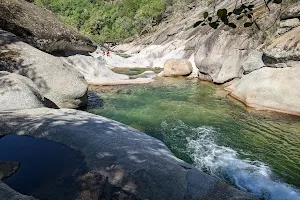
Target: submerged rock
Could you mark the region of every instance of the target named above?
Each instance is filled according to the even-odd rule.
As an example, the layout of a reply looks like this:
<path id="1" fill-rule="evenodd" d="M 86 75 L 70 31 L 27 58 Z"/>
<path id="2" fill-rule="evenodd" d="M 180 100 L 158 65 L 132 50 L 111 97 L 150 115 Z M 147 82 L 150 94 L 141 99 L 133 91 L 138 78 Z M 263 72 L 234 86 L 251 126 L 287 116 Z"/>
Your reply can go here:
<path id="1" fill-rule="evenodd" d="M 19 170 L 20 163 L 16 162 L 0 162 L 0 181 L 1 181 L 17 172 L 18 168 Z"/>
<path id="2" fill-rule="evenodd" d="M 76 53 L 82 53 L 87 54 L 97 49 L 96 47 L 89 38 L 73 30 L 55 17 L 53 13 L 44 9 L 40 8 L 34 4 L 21 0 L 0 0 L 0 28 L 9 31 L 22 38 L 26 42 L 34 46 L 39 49 L 49 53 L 61 53 L 65 54 Z"/>
<path id="3" fill-rule="evenodd" d="M 82 74 L 81 74 L 73 67 L 62 61 L 61 58 L 48 54 L 33 47 L 23 42 L 16 36 L 0 29 L 0 70 L 22 75 L 32 80 L 45 98 L 47 105 L 63 108 L 77 108 L 86 105 L 87 101 L 87 92 L 88 86 Z"/>
<path id="4" fill-rule="evenodd" d="M 231 199 L 256 199 L 247 193 L 238 190 L 222 182 L 218 179 L 212 176 L 206 174 L 196 169 L 192 166 L 175 157 L 170 151 L 162 142 L 136 130 L 127 126 L 111 120 L 85 112 L 66 109 L 55 110 L 44 108 L 39 109 L 34 109 L 0 113 L 0 135 L 10 134 L 27 135 L 54 141 L 80 151 L 84 157 L 88 171 L 85 175 L 78 177 L 78 180 L 82 187 L 78 192 L 78 199 L 123 199 L 130 200 L 143 199 L 156 200 L 163 199 L 182 200 L 187 199 L 191 200 L 218 199 L 222 200 Z M 0 196 L 4 192 L 0 190 Z"/>
<path id="5" fill-rule="evenodd" d="M 35 108 L 44 107 L 43 102 L 43 97 L 37 86 L 35 85 L 33 81 L 25 77 L 20 75 L 2 71 L 0 71 L 0 110 L 9 110 L 22 109 Z"/>

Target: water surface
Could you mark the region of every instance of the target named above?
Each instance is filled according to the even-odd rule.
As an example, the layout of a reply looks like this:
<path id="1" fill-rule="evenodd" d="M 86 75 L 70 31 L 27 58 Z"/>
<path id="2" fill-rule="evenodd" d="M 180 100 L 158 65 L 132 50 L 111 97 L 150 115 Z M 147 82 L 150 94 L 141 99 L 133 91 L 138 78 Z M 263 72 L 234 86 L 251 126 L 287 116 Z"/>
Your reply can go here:
<path id="1" fill-rule="evenodd" d="M 76 198 L 81 188 L 76 179 L 85 172 L 86 169 L 83 156 L 78 152 L 68 147 L 54 142 L 36 138 L 24 136 L 9 135 L 0 139 L 0 161 L 15 161 L 20 163 L 20 168 L 15 174 L 4 180 L 5 183 L 15 190 L 23 194 L 33 196 L 40 199 L 51 200 L 72 200 Z"/>

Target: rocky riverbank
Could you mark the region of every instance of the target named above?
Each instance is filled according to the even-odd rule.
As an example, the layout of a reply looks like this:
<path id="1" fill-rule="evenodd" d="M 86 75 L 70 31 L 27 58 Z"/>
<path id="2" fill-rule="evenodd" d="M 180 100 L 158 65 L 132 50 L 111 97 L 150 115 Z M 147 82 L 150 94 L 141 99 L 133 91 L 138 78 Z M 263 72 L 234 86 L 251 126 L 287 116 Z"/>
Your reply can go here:
<path id="1" fill-rule="evenodd" d="M 113 73 L 106 64 L 101 64 L 99 60 L 90 56 L 77 54 L 87 52 L 95 49 L 90 40 L 84 36 L 65 26 L 49 12 L 23 0 L 0 1 L 1 12 L 0 17 L 0 94 L 0 137 L 12 134 L 35 137 L 60 143 L 81 153 L 84 158 L 86 174 L 74 177 L 80 186 L 75 199 L 136 199 L 179 199 L 255 199 L 252 195 L 238 190 L 214 177 L 201 172 L 192 166 L 175 157 L 162 142 L 132 128 L 111 120 L 85 112 L 64 108 L 78 108 L 87 105 L 87 96 L 88 84 L 112 84 L 150 81 L 152 79 L 143 79 L 129 80 L 128 76 Z M 0 195 L 3 200 L 19 199 L 32 200 L 38 197 L 25 196 L 14 190 L 4 183 L 0 181 Z M 69 57 L 57 57 L 58 53 Z"/>

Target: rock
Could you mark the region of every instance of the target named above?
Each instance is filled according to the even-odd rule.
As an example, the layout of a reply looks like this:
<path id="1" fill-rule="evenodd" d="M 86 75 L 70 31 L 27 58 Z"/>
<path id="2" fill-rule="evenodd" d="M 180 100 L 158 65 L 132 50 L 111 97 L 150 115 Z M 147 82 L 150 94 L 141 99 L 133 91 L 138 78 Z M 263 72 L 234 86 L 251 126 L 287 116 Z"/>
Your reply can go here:
<path id="1" fill-rule="evenodd" d="M 295 18 L 299 18 L 300 16 L 300 3 L 298 0 L 297 2 L 290 4 L 281 14 L 280 18 L 284 20 L 287 19 Z"/>
<path id="2" fill-rule="evenodd" d="M 129 76 L 122 74 L 118 74 L 112 71 L 111 70 L 108 66 L 105 61 L 100 58 L 95 58 L 91 56 L 77 55 L 73 55 L 75 56 L 70 56 L 62 59 L 67 65 L 72 66 L 81 72 L 84 76 L 88 83 L 92 85 L 120 85 L 141 84 L 145 84 L 150 83 L 154 81 L 152 78 L 143 78 L 129 79 Z"/>
<path id="3" fill-rule="evenodd" d="M 76 69 L 64 62 L 59 58 L 41 51 L 23 42 L 17 37 L 10 33 L 0 29 L 0 70 L 19 74 L 25 76 L 33 81 L 37 86 L 45 98 L 47 106 L 50 106 L 64 108 L 76 108 L 87 105 L 87 90 L 88 86 L 83 76 Z"/>
<path id="4" fill-rule="evenodd" d="M 199 70 L 196 65 L 195 62 L 195 58 L 194 53 L 190 56 L 189 61 L 191 62 L 193 70 L 192 69 L 192 73 L 187 77 L 192 78 L 198 78 L 199 76 Z"/>
<path id="5" fill-rule="evenodd" d="M 213 199 L 227 200 L 232 199 L 256 199 L 247 193 L 238 190 L 222 182 L 218 179 L 202 172 L 196 169 L 192 166 L 175 157 L 165 145 L 160 141 L 123 124 L 95 115 L 86 112 L 67 109 L 55 109 L 41 108 L 8 112 L 0 112 L 0 135 L 10 134 L 27 135 L 54 141 L 77 150 L 83 155 L 85 160 L 87 173 L 77 178 L 78 182 L 82 185 L 82 188 L 78 188 L 78 199 L 100 199 L 111 197 L 118 199 L 134 200 L 143 199 L 155 200 L 160 199 L 181 200 L 188 199 L 190 200 Z"/>
<path id="6" fill-rule="evenodd" d="M 0 110 L 10 110 L 19 109 L 36 108 L 43 107 L 43 97 L 40 92 L 37 86 L 29 79 L 25 77 L 21 76 L 17 74 L 13 74 L 8 72 L 0 71 Z"/>
<path id="7" fill-rule="evenodd" d="M 147 70 L 149 71 L 145 71 L 137 75 L 131 76 L 131 78 L 154 78 L 158 75 L 153 71 Z"/>
<path id="8" fill-rule="evenodd" d="M 71 56 L 64 58 L 62 58 L 67 64 L 72 66 L 78 70 L 84 77 L 89 84 L 99 85 L 100 84 L 111 83 L 129 79 L 129 76 L 121 74 L 114 73 L 108 66 L 104 60 L 100 58 L 95 58 L 91 56 L 77 55 L 73 55 L 75 56 Z"/>
<path id="9" fill-rule="evenodd" d="M 200 80 L 204 81 L 213 82 L 213 80 L 210 75 L 201 73 L 200 71 L 198 76 Z"/>
<path id="10" fill-rule="evenodd" d="M 64 23 L 57 19 L 53 13 L 44 9 L 40 8 L 34 4 L 21 0 L 0 0 L 0 28 L 8 31 L 22 38 L 26 42 L 39 49 L 49 53 L 55 54 L 59 53 L 61 54 L 82 53 L 86 54 L 89 52 L 93 52 L 96 48 L 90 39 L 67 26 Z"/>
<path id="11" fill-rule="evenodd" d="M 282 35 L 287 32 L 300 25 L 300 20 L 297 18 L 292 18 L 294 19 L 289 19 L 280 21 L 280 27 L 277 31 L 278 36 L 279 35 Z"/>
<path id="12" fill-rule="evenodd" d="M 0 181 L 1 181 L 17 172 L 18 168 L 19 170 L 20 164 L 21 163 L 16 162 L 0 162 Z"/>
<path id="13" fill-rule="evenodd" d="M 247 73 L 249 73 L 255 70 L 259 69 L 263 67 L 265 67 L 265 63 L 263 61 L 263 52 L 257 51 L 258 50 L 254 50 L 249 53 L 249 54 L 245 59 L 242 64 L 243 70 Z"/>
<path id="14" fill-rule="evenodd" d="M 164 71 L 162 71 L 156 75 L 159 77 L 166 77 L 164 73 Z"/>
<path id="15" fill-rule="evenodd" d="M 251 49 L 255 49 L 260 43 L 260 39 L 259 38 L 255 41 L 247 36 L 247 34 L 243 35 L 237 34 L 229 31 L 219 30 L 210 34 L 204 38 L 200 46 L 197 50 L 195 54 L 195 61 L 196 65 L 201 73 L 204 74 L 209 75 L 215 83 L 224 83 L 235 78 L 241 77 L 243 73 L 243 69 L 242 66 L 246 56 Z M 196 42 L 197 38 L 194 38 L 195 42 Z"/>
<path id="16" fill-rule="evenodd" d="M 297 18 L 292 18 L 294 19 L 289 19 L 280 21 L 280 28 L 294 28 L 300 25 L 300 20 Z"/>
<path id="17" fill-rule="evenodd" d="M 274 67 L 277 63 L 277 67 L 285 67 L 287 66 L 292 67 L 296 67 L 300 66 L 300 27 L 297 27 L 286 33 L 274 40 L 273 41 L 269 46 L 263 50 L 264 52 L 264 61 L 266 65 Z"/>
<path id="18" fill-rule="evenodd" d="M 300 27 L 297 27 L 295 28 L 276 39 L 267 47 L 267 51 L 268 50 L 272 52 L 278 51 L 276 52 L 283 52 L 280 54 L 284 54 L 286 52 L 290 52 L 291 55 L 288 57 L 292 57 L 292 54 L 299 54 L 300 48 Z M 280 55 L 276 56 L 277 55 L 272 55 L 275 57 L 280 57 Z"/>
<path id="19" fill-rule="evenodd" d="M 164 75 L 168 77 L 173 76 L 186 76 L 191 74 L 193 69 L 191 62 L 187 60 L 183 59 L 168 59 L 164 65 Z"/>
<path id="20" fill-rule="evenodd" d="M 243 102 L 247 105 L 254 108 L 266 110 L 271 110 L 279 112 L 288 113 L 296 115 L 300 115 L 300 105 L 299 101 L 300 97 L 300 92 L 297 86 L 300 84 L 300 67 L 276 68 L 264 67 L 242 77 L 239 81 L 235 82 L 230 86 L 225 89 L 231 91 L 230 95 L 238 99 Z"/>
<path id="21" fill-rule="evenodd" d="M 28 196 L 23 195 L 19 193 L 12 189 L 4 183 L 2 182 L 0 182 L 0 190 L 1 200 L 37 200 L 36 198 Z"/>

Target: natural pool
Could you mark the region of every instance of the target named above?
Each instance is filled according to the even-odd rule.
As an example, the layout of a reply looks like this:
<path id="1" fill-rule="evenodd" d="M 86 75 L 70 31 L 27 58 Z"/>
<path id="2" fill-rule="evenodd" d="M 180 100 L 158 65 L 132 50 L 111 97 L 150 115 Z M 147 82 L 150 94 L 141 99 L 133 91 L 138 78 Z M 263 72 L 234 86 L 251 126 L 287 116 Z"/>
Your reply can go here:
<path id="1" fill-rule="evenodd" d="M 259 112 L 248 110 L 241 105 L 228 99 L 222 88 L 212 84 L 195 80 L 165 78 L 148 85 L 108 87 L 90 87 L 101 100 L 90 94 L 91 105 L 87 111 L 124 123 L 159 139 L 166 143 L 176 156 L 188 162 L 192 163 L 199 168 L 222 178 L 242 189 L 250 191 L 260 197 L 266 199 L 300 199 L 300 191 L 296 188 L 300 188 L 300 117 L 296 117 L 268 112 Z"/>
<path id="2" fill-rule="evenodd" d="M 84 160 L 84 158 L 81 153 L 61 144 L 41 139 L 25 136 L 10 135 L 0 138 L 0 162 L 14 161 L 20 163 L 20 167 L 16 173 L 2 181 L 15 190 L 23 194 L 33 196 L 39 199 L 50 200 L 56 200 L 60 199 L 67 200 L 74 200 L 78 196 L 78 192 L 82 189 L 80 184 L 77 178 L 81 176 L 87 172 Z"/>

